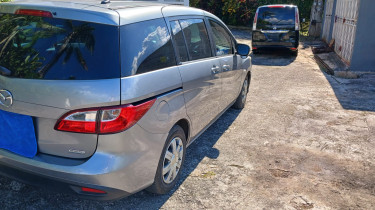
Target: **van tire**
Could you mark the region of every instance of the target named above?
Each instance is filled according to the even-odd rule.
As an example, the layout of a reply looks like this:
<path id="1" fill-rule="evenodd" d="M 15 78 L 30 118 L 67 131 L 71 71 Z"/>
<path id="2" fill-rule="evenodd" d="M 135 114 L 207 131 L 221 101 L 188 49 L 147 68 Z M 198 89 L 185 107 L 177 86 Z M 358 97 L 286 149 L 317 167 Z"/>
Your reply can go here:
<path id="1" fill-rule="evenodd" d="M 297 57 L 298 55 L 298 50 L 294 50 L 296 51 L 291 51 L 291 55 Z"/>
<path id="2" fill-rule="evenodd" d="M 151 193 L 160 195 L 165 194 L 172 190 L 176 184 L 179 179 L 183 165 L 185 160 L 186 152 L 186 138 L 184 130 L 178 125 L 175 125 L 170 131 L 165 144 L 159 161 L 157 170 L 155 176 L 154 183 L 148 188 L 146 190 Z M 180 162 L 180 166 L 177 173 L 171 182 L 167 183 L 165 180 L 166 178 L 171 172 L 173 177 L 174 175 L 170 170 L 167 174 L 163 174 L 163 169 L 166 162 L 170 164 L 176 164 L 176 167 Z M 179 145 L 182 146 L 183 152 L 182 156 L 177 159 L 175 163 L 174 160 L 167 159 L 167 150 L 172 154 L 174 154 L 173 157 L 176 158 L 175 153 L 171 152 L 171 147 L 172 141 L 176 141 L 178 151 Z"/>
<path id="3" fill-rule="evenodd" d="M 237 98 L 235 102 L 232 107 L 235 109 L 243 109 L 245 107 L 247 96 L 249 84 L 249 78 L 247 75 L 243 83 L 240 93 Z"/>

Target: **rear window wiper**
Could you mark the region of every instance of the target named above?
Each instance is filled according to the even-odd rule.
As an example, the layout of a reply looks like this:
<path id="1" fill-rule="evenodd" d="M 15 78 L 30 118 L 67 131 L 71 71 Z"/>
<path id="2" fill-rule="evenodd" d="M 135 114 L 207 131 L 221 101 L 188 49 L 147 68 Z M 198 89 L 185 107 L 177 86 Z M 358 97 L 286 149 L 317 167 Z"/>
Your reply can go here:
<path id="1" fill-rule="evenodd" d="M 12 72 L 8 69 L 2 66 L 0 66 L 0 74 L 4 76 L 10 76 Z"/>

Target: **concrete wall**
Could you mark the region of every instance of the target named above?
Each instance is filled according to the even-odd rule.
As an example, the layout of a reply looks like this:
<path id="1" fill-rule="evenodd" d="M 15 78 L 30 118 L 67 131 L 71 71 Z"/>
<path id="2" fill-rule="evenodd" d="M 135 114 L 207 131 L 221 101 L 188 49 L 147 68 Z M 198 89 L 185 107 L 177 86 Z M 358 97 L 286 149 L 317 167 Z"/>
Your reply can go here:
<path id="1" fill-rule="evenodd" d="M 374 17 L 375 5 L 375 0 L 361 0 L 360 3 L 358 20 L 357 25 L 357 30 L 354 45 L 353 53 L 350 68 L 351 71 L 375 72 L 375 21 Z"/>

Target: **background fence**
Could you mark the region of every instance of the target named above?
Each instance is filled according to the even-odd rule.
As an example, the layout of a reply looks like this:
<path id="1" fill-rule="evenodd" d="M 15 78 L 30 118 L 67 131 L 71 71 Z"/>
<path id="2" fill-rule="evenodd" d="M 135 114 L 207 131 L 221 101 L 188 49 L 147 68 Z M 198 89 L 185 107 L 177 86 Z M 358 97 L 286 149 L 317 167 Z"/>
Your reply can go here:
<path id="1" fill-rule="evenodd" d="M 322 36 L 328 43 L 331 39 L 335 39 L 335 51 L 346 63 L 350 64 L 352 56 L 355 38 L 356 33 L 356 29 L 358 17 L 358 13 L 360 0 L 327 0 L 325 10 L 325 19 L 323 29 Z M 332 34 L 332 37 L 329 36 Z"/>

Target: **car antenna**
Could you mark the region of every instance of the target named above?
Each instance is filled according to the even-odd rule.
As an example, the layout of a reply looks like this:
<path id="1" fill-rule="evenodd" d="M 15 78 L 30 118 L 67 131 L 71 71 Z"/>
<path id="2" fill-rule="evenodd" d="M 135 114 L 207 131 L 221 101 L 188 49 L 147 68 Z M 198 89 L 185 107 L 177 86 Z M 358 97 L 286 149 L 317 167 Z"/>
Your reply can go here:
<path id="1" fill-rule="evenodd" d="M 110 0 L 102 0 L 101 3 L 102 4 L 106 4 L 110 3 Z"/>

